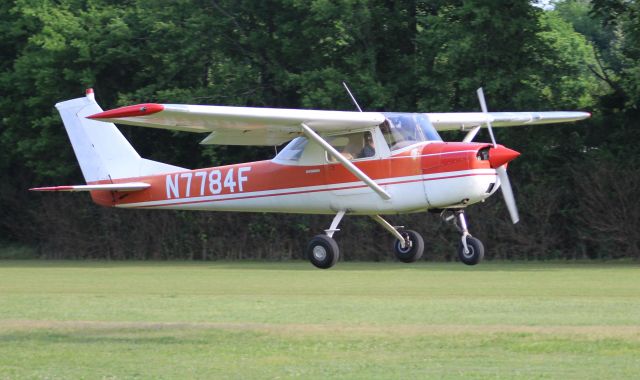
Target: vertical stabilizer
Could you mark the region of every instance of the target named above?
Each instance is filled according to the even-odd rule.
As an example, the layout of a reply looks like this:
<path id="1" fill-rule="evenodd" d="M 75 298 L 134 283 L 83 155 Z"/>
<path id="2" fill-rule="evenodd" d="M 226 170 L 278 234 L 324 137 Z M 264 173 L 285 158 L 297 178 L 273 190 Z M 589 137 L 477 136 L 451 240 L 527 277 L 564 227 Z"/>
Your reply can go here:
<path id="1" fill-rule="evenodd" d="M 96 103 L 93 90 L 89 89 L 85 97 L 70 100 L 58 103 L 56 107 L 60 114 L 86 182 L 91 183 L 99 181 L 110 181 L 114 179 L 129 178 L 185 170 L 179 167 L 144 159 L 139 155 L 113 123 L 102 122 L 89 119 L 85 117 L 102 111 L 101 107 Z"/>

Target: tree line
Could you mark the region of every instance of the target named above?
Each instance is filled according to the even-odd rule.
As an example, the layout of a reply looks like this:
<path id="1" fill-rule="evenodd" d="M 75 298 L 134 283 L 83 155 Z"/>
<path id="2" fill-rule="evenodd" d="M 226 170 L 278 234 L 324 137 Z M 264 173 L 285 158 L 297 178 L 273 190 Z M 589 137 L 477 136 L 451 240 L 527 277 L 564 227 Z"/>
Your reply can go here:
<path id="1" fill-rule="evenodd" d="M 562 0 L 545 9 L 525 0 L 397 0 L 315 0 L 311 1 L 187 0 L 164 2 L 89 0 L 16 0 L 0 3 L 0 211 L 0 247 L 27 247 L 34 257 L 118 259 L 273 259 L 300 258 L 306 241 L 329 225 L 329 216 L 109 210 L 91 204 L 88 195 L 30 193 L 26 189 L 39 185 L 83 183 L 82 177 L 54 103 L 83 95 L 84 89 L 92 86 L 103 109 L 145 102 L 352 110 L 352 105 L 340 82 L 347 81 L 365 110 L 420 112 L 478 111 L 475 89 L 483 85 L 491 111 L 587 110 L 593 118 L 575 125 L 524 127 L 496 130 L 498 140 L 524 154 L 510 165 L 510 174 L 522 216 L 519 225 L 511 225 L 499 195 L 468 210 L 472 232 L 486 242 L 489 259 L 640 258 L 640 210 L 634 196 L 640 185 L 639 154 L 634 142 L 640 122 L 640 4 L 623 0 Z M 192 168 L 271 158 L 274 148 L 197 145 L 202 135 L 130 127 L 120 128 L 143 157 Z M 391 236 L 365 217 L 345 218 L 337 235 L 346 259 L 385 260 L 391 258 Z M 425 236 L 427 258 L 451 261 L 458 236 L 432 214 L 394 216 L 394 223 L 410 225 Z M 447 133 L 444 139 L 461 140 L 459 133 Z"/>

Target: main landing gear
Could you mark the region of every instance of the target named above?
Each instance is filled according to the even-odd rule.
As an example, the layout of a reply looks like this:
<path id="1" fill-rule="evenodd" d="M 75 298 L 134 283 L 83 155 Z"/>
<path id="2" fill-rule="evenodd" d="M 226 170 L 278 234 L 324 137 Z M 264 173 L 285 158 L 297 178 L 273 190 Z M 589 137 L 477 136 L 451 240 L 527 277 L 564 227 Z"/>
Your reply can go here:
<path id="1" fill-rule="evenodd" d="M 404 227 L 395 227 L 390 224 L 384 219 L 378 215 L 374 215 L 372 218 L 393 235 L 397 238 L 396 239 L 393 246 L 395 255 L 398 260 L 407 263 L 411 263 L 416 261 L 422 257 L 424 250 L 424 241 L 421 235 L 412 230 L 405 230 Z"/>
<path id="2" fill-rule="evenodd" d="M 484 258 L 484 246 L 480 240 L 471 236 L 468 230 L 463 210 L 444 210 L 441 215 L 442 219 L 447 222 L 452 223 L 456 228 L 462 234 L 460 243 L 457 250 L 460 261 L 467 265 L 476 265 Z"/>
<path id="3" fill-rule="evenodd" d="M 339 248 L 336 242 L 332 237 L 335 232 L 339 231 L 338 226 L 346 211 L 340 211 L 335 216 L 329 229 L 325 230 L 325 234 L 317 235 L 313 238 L 310 241 L 305 252 L 307 257 L 314 266 L 321 269 L 328 269 L 335 265 L 339 258 Z"/>
<path id="4" fill-rule="evenodd" d="M 331 236 L 321 234 L 316 236 L 310 241 L 306 251 L 307 252 L 307 256 L 312 264 L 318 268 L 323 269 L 327 269 L 335 265 L 339 257 L 339 248 L 335 240 Z"/>
<path id="5" fill-rule="evenodd" d="M 307 257 L 313 265 L 321 269 L 327 269 L 335 265 L 339 258 L 339 248 L 332 235 L 340 229 L 337 228 L 346 211 L 340 211 L 334 218 L 329 229 L 325 230 L 325 234 L 318 235 L 311 239 L 305 252 Z M 415 262 L 422 257 L 424 250 L 424 241 L 421 235 L 412 230 L 406 230 L 401 227 L 395 227 L 390 224 L 384 219 L 378 215 L 373 215 L 372 218 L 388 231 L 396 237 L 394 244 L 394 252 L 398 260 L 407 263 Z"/>

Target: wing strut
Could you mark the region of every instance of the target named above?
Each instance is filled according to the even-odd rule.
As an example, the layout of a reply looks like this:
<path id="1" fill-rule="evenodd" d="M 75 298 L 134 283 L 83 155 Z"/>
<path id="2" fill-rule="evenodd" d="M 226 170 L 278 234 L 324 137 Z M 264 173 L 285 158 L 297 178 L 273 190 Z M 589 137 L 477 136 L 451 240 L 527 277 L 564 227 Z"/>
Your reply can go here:
<path id="1" fill-rule="evenodd" d="M 481 125 L 478 125 L 469 130 L 462 141 L 467 143 L 472 141 L 475 137 L 480 129 L 481 129 Z"/>
<path id="2" fill-rule="evenodd" d="M 382 198 L 385 200 L 389 200 L 391 196 L 368 176 L 342 155 L 333 147 L 303 122 L 301 126 L 305 135 L 318 144 L 338 161 L 355 176 L 364 182 Z"/>

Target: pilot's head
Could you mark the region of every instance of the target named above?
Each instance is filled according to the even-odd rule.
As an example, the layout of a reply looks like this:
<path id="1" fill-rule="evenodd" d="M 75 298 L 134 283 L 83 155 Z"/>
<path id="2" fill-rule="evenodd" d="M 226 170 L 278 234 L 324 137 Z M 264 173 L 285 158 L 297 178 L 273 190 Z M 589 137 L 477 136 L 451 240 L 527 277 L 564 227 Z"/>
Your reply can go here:
<path id="1" fill-rule="evenodd" d="M 364 137 L 364 141 L 366 146 L 367 145 L 374 146 L 374 141 L 371 132 L 365 132 Z"/>

